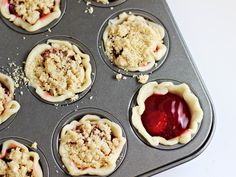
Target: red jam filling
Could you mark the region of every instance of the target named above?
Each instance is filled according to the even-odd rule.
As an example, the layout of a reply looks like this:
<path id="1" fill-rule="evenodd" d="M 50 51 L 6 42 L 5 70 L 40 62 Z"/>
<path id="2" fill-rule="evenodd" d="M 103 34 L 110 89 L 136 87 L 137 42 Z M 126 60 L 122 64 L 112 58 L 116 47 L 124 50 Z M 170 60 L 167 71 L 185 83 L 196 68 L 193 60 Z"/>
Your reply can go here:
<path id="1" fill-rule="evenodd" d="M 152 136 L 160 136 L 168 140 L 179 136 L 184 133 L 187 129 L 189 129 L 191 118 L 191 114 L 187 104 L 184 99 L 176 95 L 171 93 L 168 93 L 164 95 L 154 94 L 147 98 L 145 102 L 145 110 L 141 117 L 141 118 L 143 125 L 148 133 Z"/>

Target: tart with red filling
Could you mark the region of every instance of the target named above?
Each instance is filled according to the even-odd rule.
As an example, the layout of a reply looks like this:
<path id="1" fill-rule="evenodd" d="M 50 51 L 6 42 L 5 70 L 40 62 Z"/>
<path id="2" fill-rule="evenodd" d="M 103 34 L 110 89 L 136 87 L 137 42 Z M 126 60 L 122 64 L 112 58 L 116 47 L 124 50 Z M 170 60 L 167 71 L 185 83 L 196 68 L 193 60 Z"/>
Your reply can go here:
<path id="1" fill-rule="evenodd" d="M 133 107 L 132 112 L 132 123 L 138 131 L 151 145 L 156 146 L 159 144 L 168 145 L 173 145 L 178 143 L 185 144 L 189 142 L 192 138 L 192 135 L 196 134 L 198 130 L 198 124 L 202 122 L 203 116 L 203 112 L 198 99 L 191 91 L 187 84 L 174 85 L 172 82 L 165 82 L 159 83 L 155 82 L 151 82 L 142 86 L 138 94 L 137 99 L 137 106 Z"/>
<path id="2" fill-rule="evenodd" d="M 5 177 L 43 177 L 42 170 L 39 164 L 39 155 L 35 152 L 29 151 L 27 147 L 24 145 L 20 143 L 13 140 L 6 140 L 2 145 L 0 157 L 0 176 Z"/>
<path id="3" fill-rule="evenodd" d="M 60 102 L 70 98 L 72 100 L 77 98 L 79 96 L 77 94 L 82 92 L 90 86 L 91 82 L 91 69 L 90 59 L 89 55 L 82 53 L 77 46 L 73 44 L 68 41 L 56 40 L 48 40 L 47 43 L 36 45 L 38 46 L 34 47 L 28 56 L 25 66 L 25 72 L 26 76 L 29 80 L 31 86 L 35 88 L 38 95 L 45 100 L 51 102 Z"/>
<path id="4" fill-rule="evenodd" d="M 110 20 L 104 32 L 103 36 L 103 40 L 106 54 L 111 62 L 120 68 L 129 71 L 146 71 L 152 68 L 158 60 L 159 60 L 165 55 L 167 48 L 163 43 L 163 39 L 165 35 L 165 30 L 161 25 L 157 24 L 146 19 L 141 16 L 135 15 L 131 13 L 128 14 L 124 12 L 120 14 L 117 18 Z"/>
<path id="5" fill-rule="evenodd" d="M 26 30 L 30 32 L 36 31 L 46 26 L 54 20 L 60 17 L 61 13 L 60 6 L 60 0 L 0 0 L 0 8 L 2 15 L 17 26 L 19 26 Z"/>
<path id="6" fill-rule="evenodd" d="M 14 100 L 14 81 L 8 76 L 4 74 L 0 73 L 0 124 L 7 120 L 9 118 L 14 114 L 17 113 L 20 108 L 20 106 L 18 102 Z"/>
<path id="7" fill-rule="evenodd" d="M 59 150 L 60 155 L 63 162 L 70 175 L 77 176 L 86 174 L 103 176 L 108 175 L 114 171 L 116 166 L 116 162 L 119 157 L 125 143 L 126 139 L 122 135 L 122 131 L 119 125 L 104 118 L 101 118 L 95 115 L 87 115 L 78 121 L 73 121 L 69 124 L 64 127 L 61 132 Z"/>

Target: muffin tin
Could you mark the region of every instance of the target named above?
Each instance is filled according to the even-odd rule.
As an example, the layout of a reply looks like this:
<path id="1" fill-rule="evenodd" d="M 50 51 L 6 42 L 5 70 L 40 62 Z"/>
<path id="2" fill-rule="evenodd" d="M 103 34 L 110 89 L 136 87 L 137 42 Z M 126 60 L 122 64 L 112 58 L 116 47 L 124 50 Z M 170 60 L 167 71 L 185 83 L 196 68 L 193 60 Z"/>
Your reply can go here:
<path id="1" fill-rule="evenodd" d="M 7 139 L 14 139 L 28 146 L 35 141 L 38 143 L 38 150 L 41 158 L 40 162 L 43 168 L 45 177 L 51 176 L 64 177 L 69 176 L 61 163 L 57 150 L 58 146 L 58 138 L 61 127 L 72 120 L 81 118 L 85 113 L 96 114 L 107 118 L 120 124 L 123 129 L 123 135 L 128 140 L 117 163 L 117 169 L 110 176 L 125 176 L 129 177 L 136 176 L 147 176 L 155 174 L 190 160 L 200 154 L 206 147 L 209 143 L 213 135 L 215 124 L 213 106 L 200 75 L 185 44 L 168 7 L 165 0 L 150 0 L 146 1 L 140 0 L 113 1 L 114 4 L 111 9 L 112 3 L 108 5 L 99 5 L 92 3 L 94 12 L 91 14 L 84 12 L 88 8 L 86 1 L 70 0 L 62 0 L 62 9 L 65 9 L 65 13 L 61 20 L 49 31 L 41 30 L 34 34 L 13 29 L 4 23 L 5 20 L 0 21 L 0 61 L 1 71 L 9 69 L 9 63 L 14 62 L 17 66 L 22 66 L 32 48 L 37 44 L 49 38 L 60 39 L 65 37 L 73 40 L 82 51 L 87 51 L 93 61 L 94 69 L 93 83 L 89 91 L 78 100 L 72 103 L 67 102 L 54 105 L 46 103 L 36 97 L 33 89 L 29 87 L 25 86 L 18 88 L 15 92 L 17 101 L 21 104 L 21 108 L 14 118 L 12 117 L 0 125 L 0 144 Z M 173 80 L 176 82 L 187 83 L 198 98 L 204 113 L 204 117 L 198 132 L 188 144 L 171 147 L 159 146 L 155 148 L 148 145 L 137 133 L 133 128 L 130 121 L 130 111 L 135 101 L 135 95 L 141 86 L 131 74 L 121 71 L 127 78 L 118 82 L 114 76 L 120 71 L 107 64 L 107 59 L 103 52 L 103 47 L 101 39 L 102 32 L 109 19 L 114 17 L 123 11 L 141 15 L 147 18 L 162 24 L 167 32 L 166 42 L 169 51 L 166 55 L 150 75 L 149 81 L 166 81 Z M 19 93 L 23 91 L 23 95 Z"/>

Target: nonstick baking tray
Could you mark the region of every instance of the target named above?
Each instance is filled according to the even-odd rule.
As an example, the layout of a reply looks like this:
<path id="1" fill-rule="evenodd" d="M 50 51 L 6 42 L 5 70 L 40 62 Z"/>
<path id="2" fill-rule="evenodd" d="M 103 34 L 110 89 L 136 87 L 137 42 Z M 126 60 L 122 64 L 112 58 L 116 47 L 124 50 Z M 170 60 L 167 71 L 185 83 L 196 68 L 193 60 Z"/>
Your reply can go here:
<path id="1" fill-rule="evenodd" d="M 117 163 L 117 168 L 111 176 L 118 177 L 149 176 L 168 169 L 192 159 L 201 153 L 209 143 L 213 134 L 215 125 L 215 120 L 213 106 L 200 75 L 177 27 L 165 0 L 128 0 L 114 1 L 109 5 L 100 5 L 96 3 L 92 3 L 93 13 L 85 13 L 86 9 L 90 8 L 85 1 L 71 0 L 62 0 L 62 7 L 65 12 L 60 20 L 50 25 L 51 29 L 47 31 L 42 30 L 38 33 L 31 34 L 22 30 L 18 30 L 4 20 L 0 21 L 0 60 L 1 72 L 12 74 L 12 68 L 8 64 L 13 62 L 18 66 L 22 66 L 32 48 L 37 44 L 44 41 L 49 38 L 60 39 L 66 39 L 76 44 L 82 51 L 86 51 L 90 56 L 93 63 L 93 84 L 86 94 L 80 95 L 79 100 L 74 102 L 64 102 L 56 105 L 45 102 L 35 95 L 34 90 L 29 86 L 22 85 L 15 91 L 16 99 L 20 102 L 21 106 L 20 111 L 5 122 L 0 127 L 0 145 L 4 140 L 12 138 L 30 147 L 31 142 L 38 142 L 38 151 L 41 158 L 40 162 L 42 166 L 45 177 L 64 177 L 68 176 L 67 171 L 64 169 L 57 151 L 58 147 L 58 137 L 62 126 L 74 119 L 78 119 L 87 113 L 100 115 L 118 123 L 123 127 L 123 135 L 127 137 L 127 142 Z M 167 147 L 163 146 L 151 147 L 140 137 L 132 126 L 130 120 L 130 110 L 135 101 L 136 94 L 141 85 L 132 77 L 132 73 L 125 73 L 122 71 L 126 78 L 120 81 L 115 80 L 118 70 L 107 62 L 102 43 L 101 36 L 108 19 L 116 17 L 120 12 L 132 12 L 163 25 L 167 34 L 164 40 L 168 47 L 168 53 L 150 74 L 149 81 L 170 81 L 183 83 L 187 83 L 199 99 L 202 108 L 204 112 L 204 117 L 198 132 L 188 144 Z"/>

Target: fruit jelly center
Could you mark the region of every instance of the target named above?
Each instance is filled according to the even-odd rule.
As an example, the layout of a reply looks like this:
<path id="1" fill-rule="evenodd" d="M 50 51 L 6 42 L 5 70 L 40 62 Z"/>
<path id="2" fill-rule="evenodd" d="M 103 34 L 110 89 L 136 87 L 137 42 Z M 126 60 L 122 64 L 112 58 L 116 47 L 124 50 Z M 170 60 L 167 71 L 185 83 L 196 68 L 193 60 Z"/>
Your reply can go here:
<path id="1" fill-rule="evenodd" d="M 148 133 L 152 136 L 160 136 L 168 140 L 179 136 L 183 133 L 188 129 L 189 129 L 191 118 L 191 114 L 188 106 L 184 99 L 177 95 L 168 92 L 167 94 L 163 95 L 158 94 L 154 94 L 147 98 L 145 102 L 145 110 L 141 117 L 142 121 L 143 124 Z"/>

